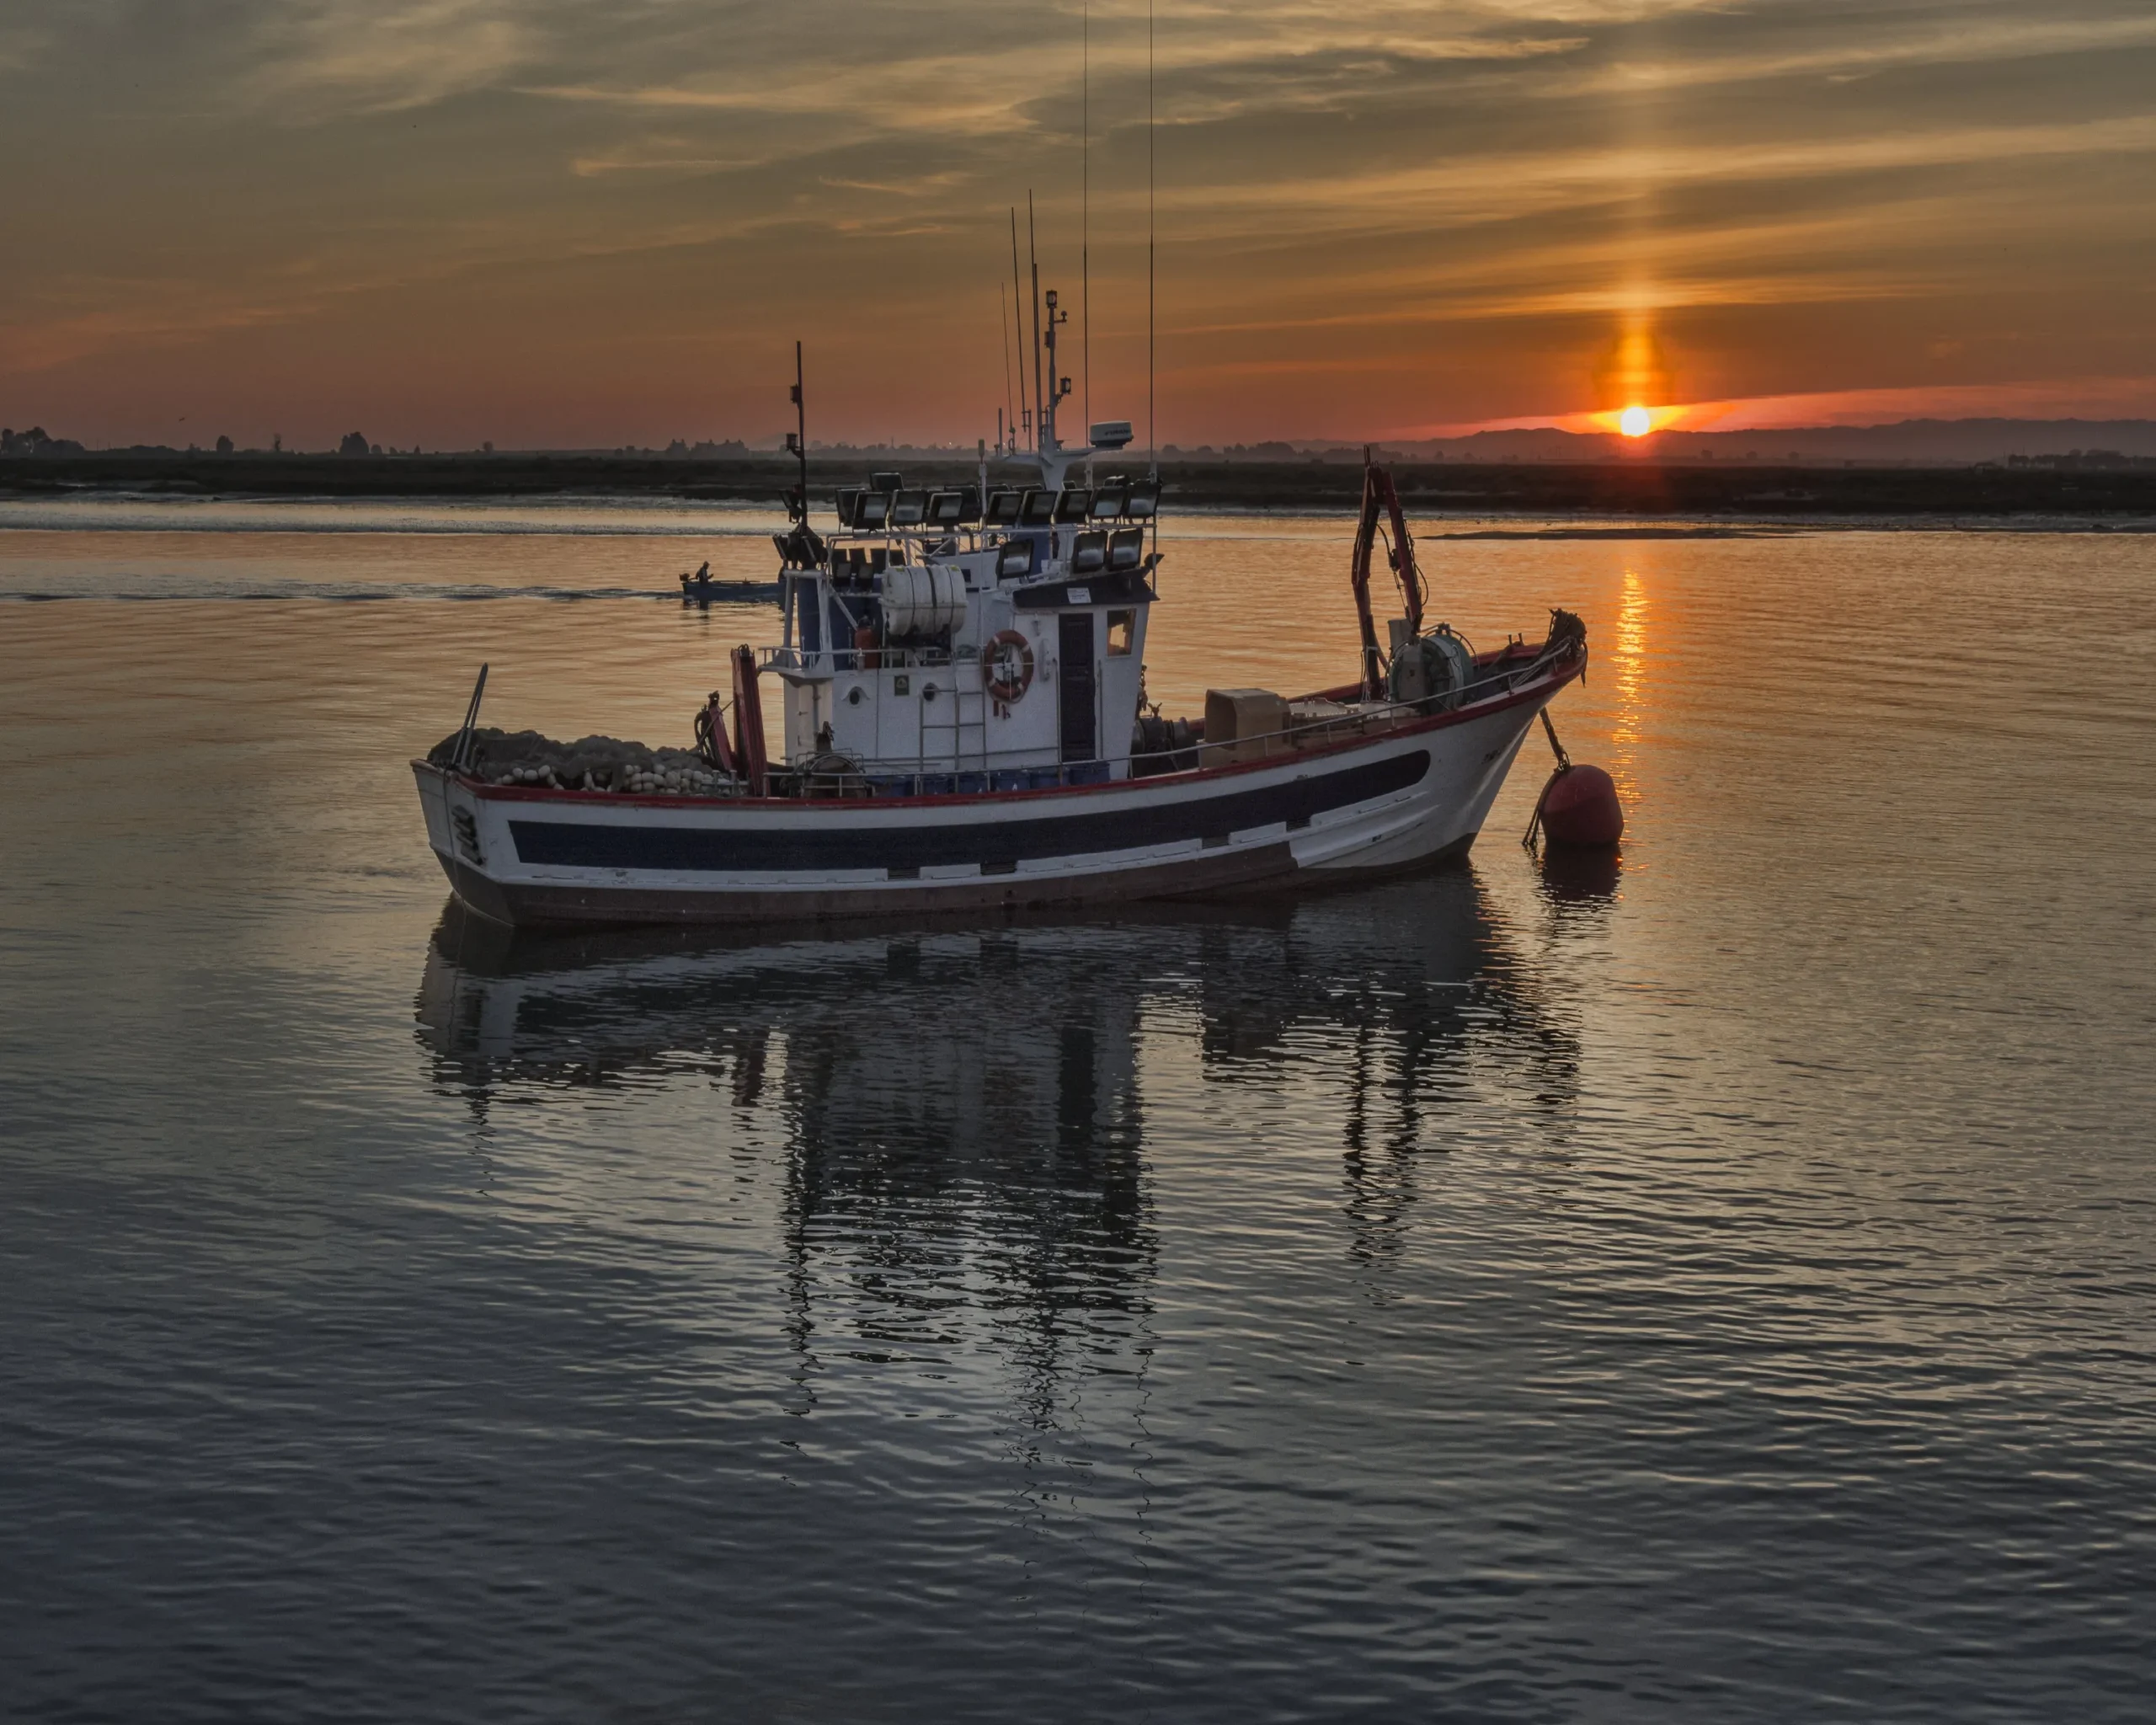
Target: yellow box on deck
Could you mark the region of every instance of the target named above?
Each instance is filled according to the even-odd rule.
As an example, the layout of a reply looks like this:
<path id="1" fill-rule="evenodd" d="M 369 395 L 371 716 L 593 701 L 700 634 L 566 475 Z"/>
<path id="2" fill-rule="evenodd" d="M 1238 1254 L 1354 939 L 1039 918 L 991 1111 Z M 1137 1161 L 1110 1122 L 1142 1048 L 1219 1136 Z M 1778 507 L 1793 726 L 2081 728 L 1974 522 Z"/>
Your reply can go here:
<path id="1" fill-rule="evenodd" d="M 1204 745 L 1201 752 L 1201 766 L 1211 767 L 1273 757 L 1289 753 L 1289 744 L 1285 734 L 1289 724 L 1288 702 L 1272 692 L 1251 689 L 1209 690 L 1206 697 Z"/>

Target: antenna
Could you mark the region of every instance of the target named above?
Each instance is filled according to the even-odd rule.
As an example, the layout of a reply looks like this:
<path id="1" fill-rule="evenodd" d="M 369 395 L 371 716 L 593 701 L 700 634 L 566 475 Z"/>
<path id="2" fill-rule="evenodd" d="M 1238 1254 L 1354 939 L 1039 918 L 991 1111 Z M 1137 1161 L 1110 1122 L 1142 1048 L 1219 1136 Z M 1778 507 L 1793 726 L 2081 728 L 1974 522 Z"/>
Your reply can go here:
<path id="1" fill-rule="evenodd" d="M 804 378 L 802 341 L 796 340 L 797 377 L 791 391 L 792 402 L 797 408 L 797 430 L 787 435 L 787 449 L 797 457 L 798 463 L 799 482 L 795 498 L 789 499 L 789 517 L 805 525 L 808 517 L 808 460 L 805 430 Z"/>
<path id="2" fill-rule="evenodd" d="M 1001 350 L 1003 366 L 1006 374 L 1006 399 L 1003 408 L 999 409 L 999 434 L 997 441 L 999 453 L 1002 451 L 1004 440 L 1001 428 L 1012 402 L 1011 358 L 1010 309 L 1003 305 L 1001 296 L 1001 284 L 999 284 L 998 296 L 1000 317 L 1002 330 Z M 1011 419 L 1015 434 L 1015 414 L 1008 414 Z"/>
<path id="3" fill-rule="evenodd" d="M 1084 387 L 1083 406 L 1087 425 L 1091 424 L 1090 381 L 1090 0 L 1081 5 L 1081 370 Z"/>
<path id="4" fill-rule="evenodd" d="M 1159 468 L 1155 417 L 1156 377 L 1155 342 L 1155 95 L 1154 0 L 1148 0 L 1148 415 L 1149 477 L 1157 481 Z M 1158 528 L 1156 514 L 1154 535 L 1157 544 Z"/>
<path id="5" fill-rule="evenodd" d="M 1011 280 L 1013 311 L 1016 323 L 1011 339 L 1013 347 L 1018 356 L 1018 394 L 1022 405 L 1026 393 L 1026 374 L 1023 344 L 1025 323 L 1021 298 L 1015 206 L 1011 207 L 1011 227 L 1013 269 Z M 1030 409 L 1024 409 L 1025 424 L 1029 437 L 1032 418 Z M 1014 415 L 1012 427 L 1014 438 L 1018 430 L 1018 419 Z"/>

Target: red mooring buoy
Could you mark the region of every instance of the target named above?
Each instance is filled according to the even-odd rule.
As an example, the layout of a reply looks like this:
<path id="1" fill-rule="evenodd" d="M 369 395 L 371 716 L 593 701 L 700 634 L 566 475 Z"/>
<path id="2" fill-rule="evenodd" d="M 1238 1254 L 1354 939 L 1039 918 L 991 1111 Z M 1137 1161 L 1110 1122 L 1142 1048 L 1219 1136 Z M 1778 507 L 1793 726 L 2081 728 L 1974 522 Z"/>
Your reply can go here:
<path id="1" fill-rule="evenodd" d="M 1558 763 L 1540 795 L 1524 841 L 1532 847 L 1539 830 L 1552 844 L 1576 847 L 1608 847 L 1618 843 L 1625 825 L 1621 802 L 1609 774 L 1597 766 L 1572 763 L 1558 740 L 1546 709 L 1540 716 Z"/>
<path id="2" fill-rule="evenodd" d="M 1575 765 L 1556 771 L 1542 798 L 1541 820 L 1544 832 L 1552 844 L 1580 846 L 1609 846 L 1618 843 L 1624 829 L 1622 805 L 1612 779 L 1605 771 L 1590 765 Z"/>

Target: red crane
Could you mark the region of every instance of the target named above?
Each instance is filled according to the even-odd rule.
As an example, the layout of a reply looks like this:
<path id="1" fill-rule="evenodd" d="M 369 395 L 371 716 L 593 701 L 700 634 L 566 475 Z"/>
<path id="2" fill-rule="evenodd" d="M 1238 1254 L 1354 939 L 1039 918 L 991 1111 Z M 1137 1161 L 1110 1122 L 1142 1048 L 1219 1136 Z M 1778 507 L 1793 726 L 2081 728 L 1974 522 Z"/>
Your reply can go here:
<path id="1" fill-rule="evenodd" d="M 1375 698 L 1384 692 L 1385 656 L 1377 641 L 1369 596 L 1370 564 L 1379 531 L 1380 507 L 1389 514 L 1392 530 L 1387 556 L 1403 596 L 1411 633 L 1419 637 L 1422 625 L 1424 587 L 1400 500 L 1388 471 L 1374 461 L 1366 446 L 1364 496 L 1350 574 L 1356 601 L 1362 645 L 1362 687 L 1364 698 Z"/>

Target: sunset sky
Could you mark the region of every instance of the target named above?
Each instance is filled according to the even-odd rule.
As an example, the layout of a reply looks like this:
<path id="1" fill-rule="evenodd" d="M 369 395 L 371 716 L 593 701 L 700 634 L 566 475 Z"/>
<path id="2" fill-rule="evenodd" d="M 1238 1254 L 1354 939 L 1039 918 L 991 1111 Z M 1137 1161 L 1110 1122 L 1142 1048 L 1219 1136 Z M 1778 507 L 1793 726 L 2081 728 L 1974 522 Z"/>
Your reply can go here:
<path id="1" fill-rule="evenodd" d="M 386 445 L 600 446 L 775 434 L 785 423 L 793 339 L 808 342 L 813 435 L 826 440 L 966 440 L 994 434 L 1013 205 L 1036 195 L 1044 271 L 1080 324 L 1081 5 L 1037 0 L 14 0 L 0 12 L 0 420 L 88 441 L 323 445 L 355 427 Z M 1408 435 L 1497 424 L 1582 424 L 1636 403 L 1678 425 L 1784 425 L 1972 414 L 2156 416 L 2156 11 L 2144 0 L 1758 0 L 1161 3 L 1156 12 L 1160 437 L 1177 442 Z M 1145 419 L 1146 11 L 1141 0 L 1090 5 L 1092 415 Z"/>

